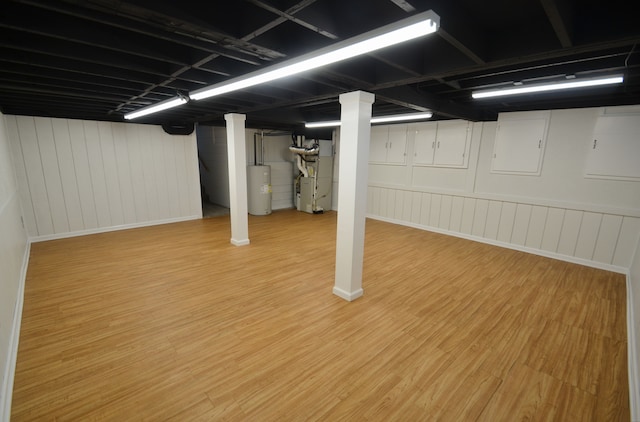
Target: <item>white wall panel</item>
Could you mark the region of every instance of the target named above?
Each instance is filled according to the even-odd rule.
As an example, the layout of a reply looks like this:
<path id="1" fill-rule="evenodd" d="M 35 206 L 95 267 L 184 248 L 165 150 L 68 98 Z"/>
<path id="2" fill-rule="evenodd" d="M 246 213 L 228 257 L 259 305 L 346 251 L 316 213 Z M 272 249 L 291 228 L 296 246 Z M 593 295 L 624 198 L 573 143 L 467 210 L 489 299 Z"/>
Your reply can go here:
<path id="1" fill-rule="evenodd" d="M 473 225 L 473 221 L 475 212 L 476 200 L 475 198 L 470 198 L 466 197 L 464 200 L 463 211 L 460 229 L 460 232 L 467 234 L 471 234 L 472 229 Z"/>
<path id="2" fill-rule="evenodd" d="M 21 192 L 21 202 L 26 215 L 34 217 L 28 223 L 30 237 L 44 237 L 105 229 L 127 225 L 145 224 L 168 219 L 196 218 L 201 215 L 195 136 L 172 136 L 155 126 L 18 116 L 7 119 L 11 122 L 11 141 Z"/>
<path id="3" fill-rule="evenodd" d="M 413 199 L 412 192 L 406 191 L 402 191 L 402 196 L 403 210 L 401 218 L 402 221 L 411 221 L 412 212 L 413 206 Z"/>
<path id="4" fill-rule="evenodd" d="M 174 140 L 170 134 L 164 134 L 163 147 L 165 173 L 167 176 L 167 191 L 169 199 L 169 205 L 167 214 L 169 218 L 176 218 L 180 216 L 180 209 L 178 201 L 174 198 L 179 198 L 178 183 L 177 185 L 176 161 L 174 153 L 174 143 L 180 143 L 179 139 Z"/>
<path id="5" fill-rule="evenodd" d="M 100 141 L 100 137 L 97 122 L 89 121 L 83 121 L 85 139 L 87 147 L 87 153 L 94 200 L 96 207 L 96 211 L 98 222 L 98 227 L 108 227 L 112 226 L 107 185 Z"/>
<path id="6" fill-rule="evenodd" d="M 126 126 L 117 124 L 112 124 L 113 141 L 117 171 L 119 175 L 118 179 L 119 183 L 119 188 L 122 205 L 123 219 L 125 224 L 131 224 L 137 221 L 135 201 L 133 191 L 133 186 L 129 153 L 127 146 L 127 141 Z"/>
<path id="7" fill-rule="evenodd" d="M 0 114 L 0 419 L 9 421 L 11 389 L 10 381 L 13 377 L 17 348 L 19 319 L 21 306 L 21 291 L 24 285 L 24 272 L 28 259 L 28 250 L 27 235 L 21 223 L 22 218 L 20 203 L 21 198 L 17 191 L 26 184 L 26 173 L 21 174 L 24 179 L 19 186 L 15 176 L 17 172 L 13 164 L 18 157 L 24 166 L 19 149 L 11 139 L 18 134 L 15 118 L 9 115 L 5 121 L 4 115 Z"/>
<path id="8" fill-rule="evenodd" d="M 190 215 L 202 216 L 202 208 L 201 191 L 199 183 L 198 155 L 197 144 L 193 134 L 189 136 L 176 136 L 176 141 L 181 141 L 183 145 L 185 158 L 187 165 L 187 173 L 188 181 L 186 186 L 189 193 Z"/>
<path id="9" fill-rule="evenodd" d="M 438 227 L 445 230 L 448 230 L 450 225 L 452 204 L 453 198 L 449 195 L 442 195 L 441 205 L 440 210 L 440 215 Z"/>
<path id="10" fill-rule="evenodd" d="M 23 158 L 22 145 L 18 140 L 20 139 L 16 116 L 4 116 L 6 123 L 6 132 L 13 160 L 13 168 L 14 168 L 20 202 L 22 206 L 24 223 L 27 233 L 37 233 L 37 225 L 33 206 L 31 202 L 31 198 L 30 189 L 26 172 L 25 163 Z"/>
<path id="11" fill-rule="evenodd" d="M 372 204 L 371 213 L 375 215 L 383 215 L 380 211 L 380 196 L 381 192 L 380 191 L 381 189 L 377 187 L 370 187 L 371 192 L 372 196 Z"/>
<path id="12" fill-rule="evenodd" d="M 422 194 L 419 192 L 412 192 L 411 194 L 412 200 L 411 217 L 410 221 L 413 223 L 418 224 L 420 223 L 421 215 L 421 208 Z"/>
<path id="13" fill-rule="evenodd" d="M 471 235 L 482 237 L 484 235 L 488 212 L 489 200 L 478 199 L 476 203 L 474 214 L 472 230 Z"/>
<path id="14" fill-rule="evenodd" d="M 178 190 L 178 194 L 179 212 L 181 216 L 187 215 L 191 215 L 189 191 L 188 187 L 189 183 L 187 168 L 187 161 L 184 152 L 184 146 L 185 140 L 181 140 L 180 142 L 174 142 L 173 145 L 176 167 L 176 179 Z"/>
<path id="15" fill-rule="evenodd" d="M 449 225 L 449 229 L 456 232 L 460 231 L 462 219 L 464 204 L 464 198 L 459 196 L 454 196 L 452 200 L 451 216 Z"/>
<path id="16" fill-rule="evenodd" d="M 583 212 L 575 210 L 567 210 L 565 214 L 559 240 L 557 252 L 563 255 L 573 256 L 575 252 L 581 224 L 582 220 Z"/>
<path id="17" fill-rule="evenodd" d="M 166 167 L 164 153 L 164 142 L 166 142 L 164 133 L 160 133 L 156 138 L 150 139 L 151 145 L 151 149 L 149 150 L 152 161 L 152 176 L 155 182 L 159 184 L 156 189 L 158 208 L 158 219 L 168 218 L 170 214 L 169 209 L 169 192 L 165 189 L 159 189 L 160 186 L 166 187 L 168 182 L 168 176 L 165 171 Z"/>
<path id="18" fill-rule="evenodd" d="M 541 245 L 541 249 L 550 252 L 556 252 L 558 248 L 562 228 L 564 219 L 565 211 L 564 209 L 554 208 L 549 208 L 548 211 L 545 226 L 543 232 Z"/>
<path id="19" fill-rule="evenodd" d="M 387 205 L 386 216 L 389 218 L 395 218 L 396 200 L 396 190 L 394 189 L 386 189 L 386 207 Z"/>
<path id="20" fill-rule="evenodd" d="M 110 122 L 98 122 L 98 131 L 100 139 L 100 149 L 102 153 L 102 160 L 104 168 L 104 174 L 107 193 L 107 200 L 109 209 L 109 213 L 112 227 L 124 224 L 124 217 L 120 189 L 119 177 L 115 154 L 114 142 L 112 130 Z"/>
<path id="21" fill-rule="evenodd" d="M 510 242 L 517 245 L 523 246 L 525 245 L 528 228 L 532 209 L 531 205 L 525 204 L 517 204 L 516 211 L 511 238 Z"/>
<path id="22" fill-rule="evenodd" d="M 638 242 L 638 238 L 640 237 L 640 218 L 632 217 L 625 217 L 623 219 L 618 241 L 614 255 L 613 262 L 614 265 L 622 266 L 628 268 L 631 264 L 633 249 Z"/>
<path id="23" fill-rule="evenodd" d="M 431 206 L 431 193 L 422 193 L 421 201 L 421 205 L 420 224 L 425 226 L 429 226 Z"/>
<path id="24" fill-rule="evenodd" d="M 290 162 L 264 162 L 271 167 L 272 202 L 272 210 L 282 209 L 294 207 L 293 200 L 293 180 L 292 176 L 293 172 L 293 164 Z"/>
<path id="25" fill-rule="evenodd" d="M 54 139 L 51 119 L 34 118 L 38 146 L 47 194 L 53 227 L 55 233 L 64 233 L 69 231 L 69 225 L 60 174 L 55 143 Z"/>
<path id="26" fill-rule="evenodd" d="M 583 216 L 575 252 L 575 256 L 584 259 L 591 260 L 593 256 L 602 218 L 602 214 L 597 213 L 585 212 Z"/>
<path id="27" fill-rule="evenodd" d="M 442 195 L 438 194 L 432 194 L 431 199 L 431 207 L 429 221 L 429 226 L 434 227 L 439 227 L 440 214 Z"/>
<path id="28" fill-rule="evenodd" d="M 69 127 L 66 120 L 60 119 L 53 119 L 51 120 L 57 155 L 57 159 L 65 205 L 66 215 L 68 219 L 68 231 L 78 231 L 84 229 L 84 222 L 81 205 L 76 172 L 73 163 L 73 155 Z"/>
<path id="29" fill-rule="evenodd" d="M 603 215 L 593 256 L 594 261 L 611 264 L 619 236 L 622 223 L 622 216 L 616 215 L 610 215 Z"/>
<path id="30" fill-rule="evenodd" d="M 143 152 L 139 135 L 139 125 L 125 125 L 125 132 L 126 146 L 128 154 L 131 180 L 131 189 L 134 202 L 135 212 L 137 221 L 148 221 L 150 218 L 149 207 L 147 201 L 147 193 L 145 187 L 145 181 L 142 156 Z M 180 197 L 181 215 L 188 215 L 186 208 L 187 197 Z M 183 152 L 177 150 L 175 153 L 178 162 L 184 165 Z M 186 172 L 186 168 L 181 170 L 180 174 Z"/>
<path id="31" fill-rule="evenodd" d="M 531 212 L 530 220 L 529 222 L 525 246 L 536 249 L 540 249 L 541 247 L 548 210 L 548 207 L 538 206 L 533 206 Z"/>
<path id="32" fill-rule="evenodd" d="M 98 227 L 98 219 L 97 208 L 92 180 L 85 134 L 83 121 L 78 120 L 68 120 L 67 122 L 69 129 L 73 158 L 73 162 L 68 164 L 73 165 L 75 171 L 81 208 L 83 219 L 84 229 L 94 229 Z M 38 230 L 34 232 L 29 232 L 31 236 L 41 235 Z"/>
<path id="33" fill-rule="evenodd" d="M 48 198 L 42 165 L 41 155 L 38 144 L 34 118 L 18 116 L 17 120 L 22 149 L 23 156 L 32 204 L 35 216 L 38 232 L 46 235 L 54 234 L 54 229 L 50 207 Z"/>
<path id="34" fill-rule="evenodd" d="M 502 207 L 502 203 L 499 201 L 489 201 L 489 204 L 487 214 L 486 224 L 484 236 L 489 239 L 496 240 L 498 235 L 498 231 L 500 222 Z"/>
<path id="35" fill-rule="evenodd" d="M 381 188 L 380 191 L 380 214 L 384 217 L 391 218 L 391 217 L 388 212 L 388 193 L 389 189 L 385 188 Z"/>
<path id="36" fill-rule="evenodd" d="M 516 214 L 516 210 L 517 204 L 510 202 L 505 202 L 502 206 L 501 217 L 500 224 L 499 224 L 497 240 L 507 243 L 510 243 Z"/>
<path id="37" fill-rule="evenodd" d="M 154 143 L 150 132 L 138 128 L 138 135 L 140 140 L 140 144 L 142 161 L 141 166 L 142 166 L 144 181 L 144 188 L 150 220 L 156 220 L 160 219 L 160 210 L 158 190 L 158 181 L 155 177 L 154 160 L 152 152 Z"/>

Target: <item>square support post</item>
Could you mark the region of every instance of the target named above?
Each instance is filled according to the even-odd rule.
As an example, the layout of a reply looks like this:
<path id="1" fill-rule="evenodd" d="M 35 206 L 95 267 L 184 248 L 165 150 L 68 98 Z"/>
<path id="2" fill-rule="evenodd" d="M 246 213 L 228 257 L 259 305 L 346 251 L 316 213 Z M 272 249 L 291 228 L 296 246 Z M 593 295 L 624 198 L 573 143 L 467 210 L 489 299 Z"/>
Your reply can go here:
<path id="1" fill-rule="evenodd" d="M 246 116 L 242 114 L 235 114 L 231 113 L 224 116 L 227 124 L 227 138 L 229 181 L 230 207 L 231 231 L 231 243 L 237 246 L 248 245 L 250 242 L 248 232 L 248 214 L 247 181 L 246 146 L 245 133 L 245 124 Z"/>
<path id="2" fill-rule="evenodd" d="M 333 293 L 346 300 L 352 301 L 363 295 L 362 281 L 368 176 L 368 165 L 372 107 L 375 97 L 372 93 L 356 91 L 340 95 L 341 111 L 340 150 L 338 200 L 335 282 Z"/>

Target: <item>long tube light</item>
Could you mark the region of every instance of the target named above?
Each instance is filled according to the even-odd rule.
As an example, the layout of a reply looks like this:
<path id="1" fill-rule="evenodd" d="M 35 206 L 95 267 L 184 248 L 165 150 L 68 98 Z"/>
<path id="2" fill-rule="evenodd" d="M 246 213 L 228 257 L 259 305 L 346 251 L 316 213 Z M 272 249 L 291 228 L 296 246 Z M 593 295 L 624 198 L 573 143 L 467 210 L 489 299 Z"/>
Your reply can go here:
<path id="1" fill-rule="evenodd" d="M 383 48 L 414 39 L 436 32 L 439 27 L 440 17 L 432 11 L 427 11 L 341 42 L 294 59 L 289 60 L 277 65 L 217 84 L 188 93 L 192 100 L 200 100 L 261 84 L 297 74 L 375 51 Z"/>
<path id="2" fill-rule="evenodd" d="M 432 112 L 422 112 L 418 113 L 413 113 L 393 115 L 374 117 L 369 121 L 373 124 L 378 123 L 409 121 L 417 120 L 428 119 L 432 117 Z M 305 123 L 305 127 L 308 128 L 336 127 L 341 125 L 341 121 L 337 120 L 335 121 L 329 121 L 313 122 Z"/>
<path id="3" fill-rule="evenodd" d="M 605 85 L 622 83 L 624 80 L 623 75 L 614 75 L 612 76 L 574 80 L 541 84 L 519 86 L 511 88 L 507 88 L 492 90 L 476 91 L 472 92 L 472 98 L 479 99 L 513 95 L 527 94 L 534 93 L 577 88 L 598 86 Z"/>
<path id="4" fill-rule="evenodd" d="M 172 108 L 179 106 L 188 102 L 187 98 L 182 96 L 178 96 L 161 102 L 150 106 L 145 107 L 134 112 L 129 113 L 124 115 L 124 119 L 130 120 Z"/>

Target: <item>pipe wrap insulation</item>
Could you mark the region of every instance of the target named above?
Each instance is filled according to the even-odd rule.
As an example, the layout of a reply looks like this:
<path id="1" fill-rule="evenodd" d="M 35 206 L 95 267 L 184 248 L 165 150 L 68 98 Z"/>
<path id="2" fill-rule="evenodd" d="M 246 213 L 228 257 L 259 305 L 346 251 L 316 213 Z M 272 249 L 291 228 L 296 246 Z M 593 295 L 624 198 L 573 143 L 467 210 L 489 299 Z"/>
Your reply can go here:
<path id="1" fill-rule="evenodd" d="M 320 148 L 318 144 L 316 144 L 310 147 L 300 147 L 293 145 L 290 146 L 289 149 L 292 152 L 301 155 L 317 155 L 319 154 L 319 150 Z"/>

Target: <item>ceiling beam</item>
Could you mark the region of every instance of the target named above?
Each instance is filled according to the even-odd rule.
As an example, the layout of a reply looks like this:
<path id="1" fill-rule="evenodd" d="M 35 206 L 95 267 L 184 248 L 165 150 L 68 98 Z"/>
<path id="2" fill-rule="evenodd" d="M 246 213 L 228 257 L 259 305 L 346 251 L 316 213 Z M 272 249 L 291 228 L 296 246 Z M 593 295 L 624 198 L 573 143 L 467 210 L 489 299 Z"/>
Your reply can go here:
<path id="1" fill-rule="evenodd" d="M 562 47 L 567 48 L 573 45 L 570 34 L 571 30 L 572 22 L 569 16 L 567 2 L 563 0 L 540 0 L 546 14 Z"/>
<path id="2" fill-rule="evenodd" d="M 279 16 L 284 19 L 295 23 L 303 27 L 333 40 L 338 39 L 338 36 L 330 32 L 320 28 L 314 25 L 296 17 L 292 14 L 285 11 L 282 11 L 259 0 L 246 0 L 255 5 Z"/>
<path id="3" fill-rule="evenodd" d="M 407 85 L 376 90 L 373 91 L 377 98 L 412 109 L 420 111 L 425 111 L 429 110 L 442 116 L 473 121 L 485 120 L 487 116 L 475 108 L 447 101 L 435 95 L 419 91 Z"/>
<path id="4" fill-rule="evenodd" d="M 408 13 L 414 12 L 416 10 L 415 7 L 405 0 L 390 0 L 390 1 L 403 10 Z"/>

